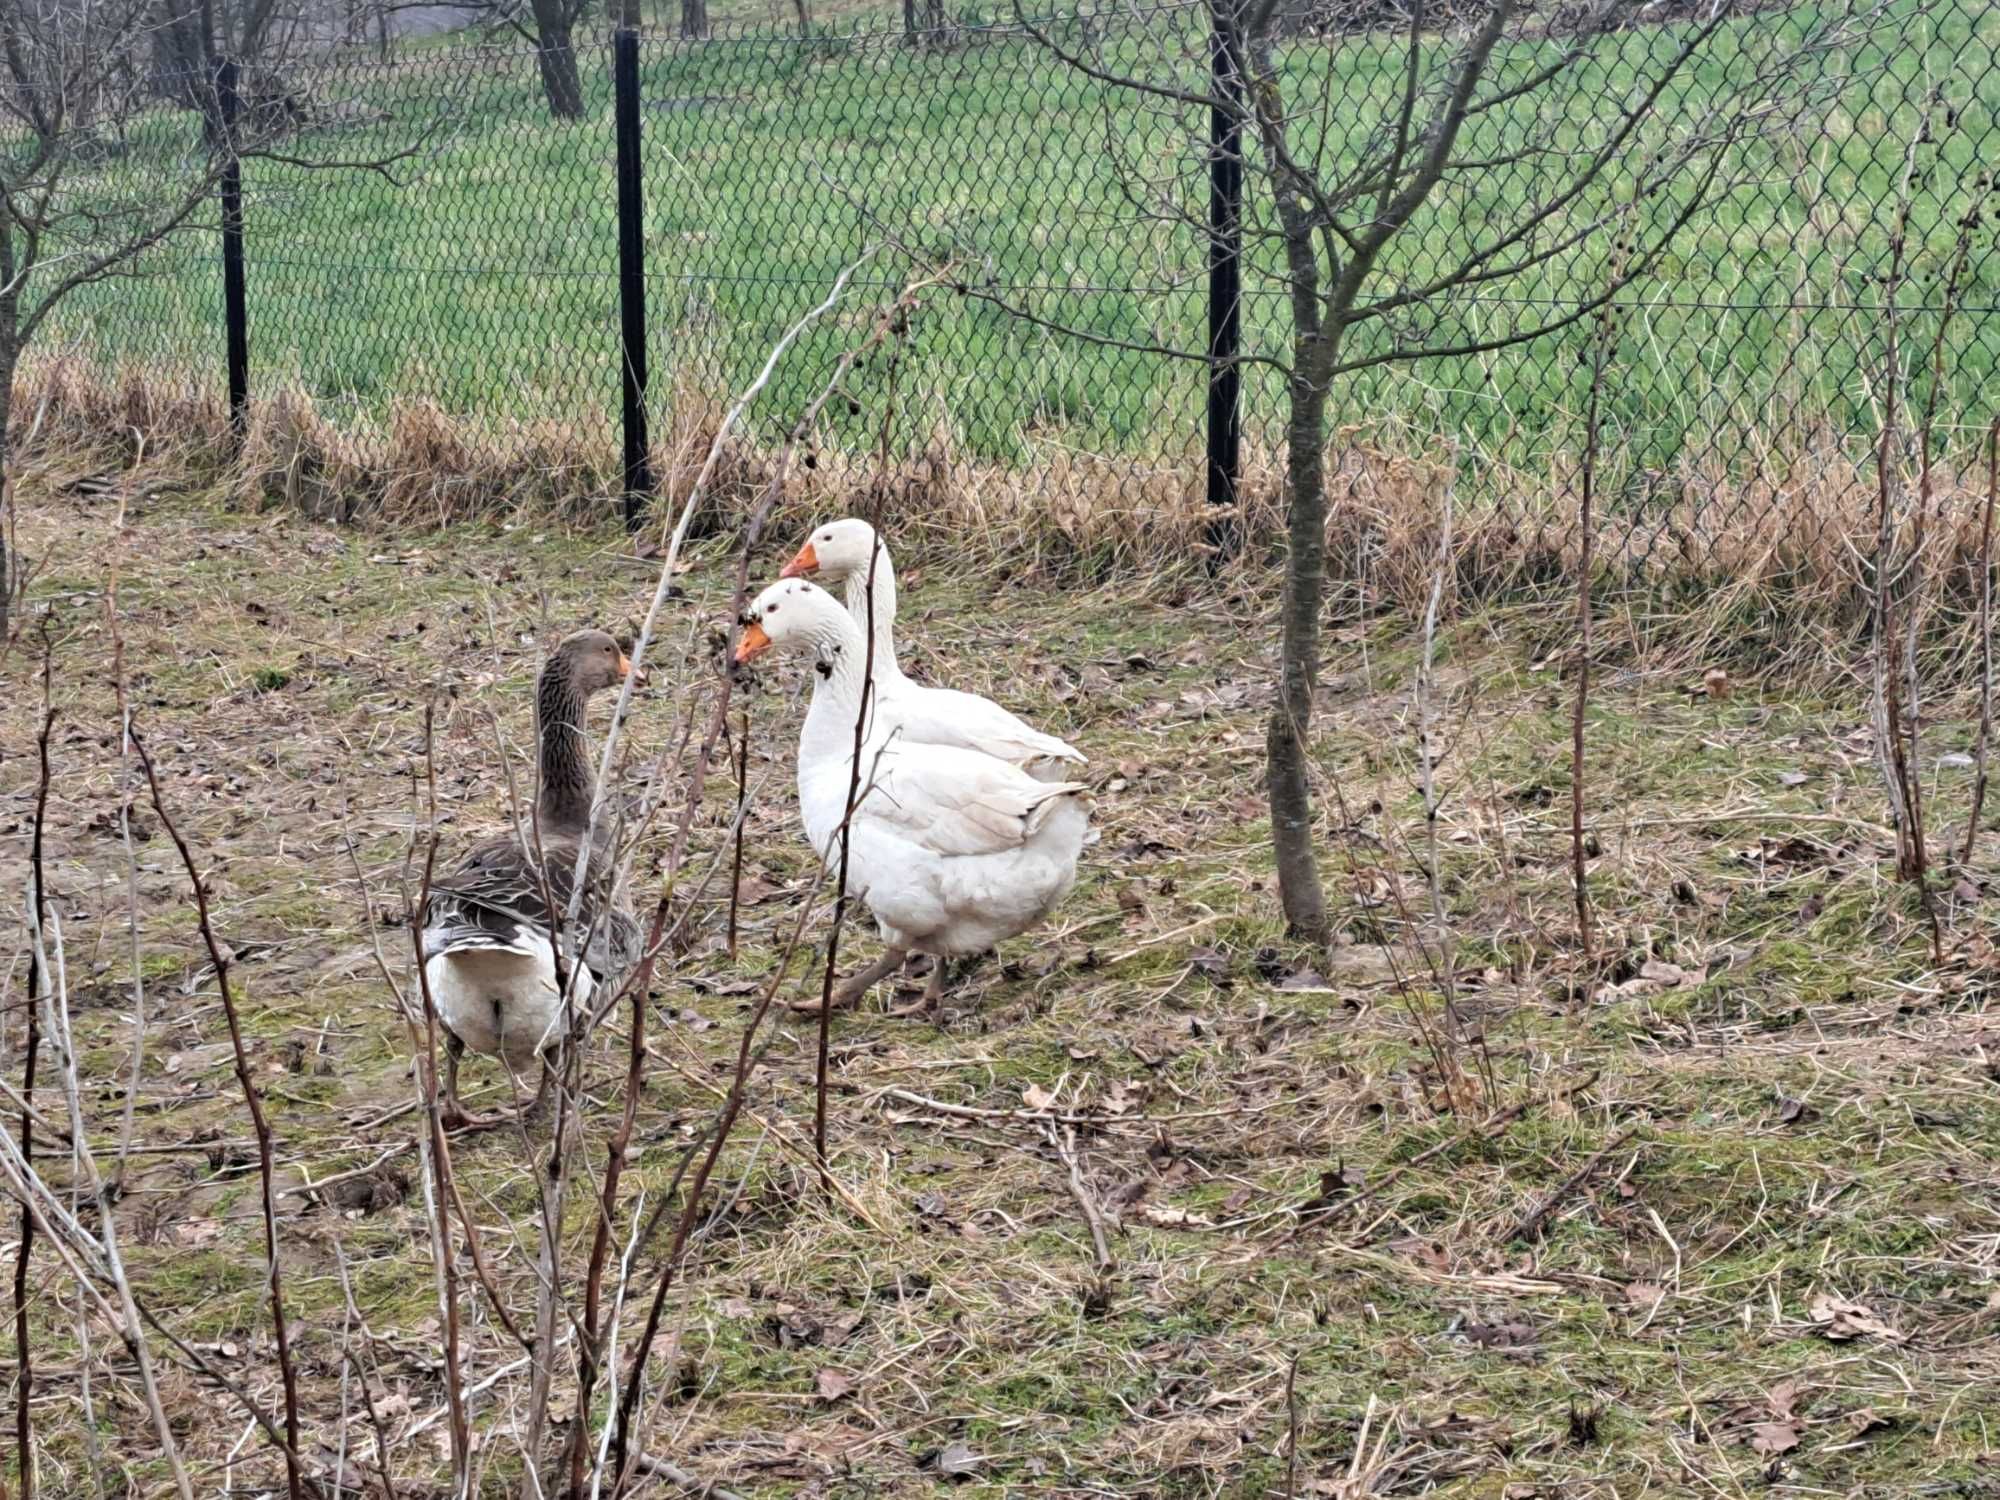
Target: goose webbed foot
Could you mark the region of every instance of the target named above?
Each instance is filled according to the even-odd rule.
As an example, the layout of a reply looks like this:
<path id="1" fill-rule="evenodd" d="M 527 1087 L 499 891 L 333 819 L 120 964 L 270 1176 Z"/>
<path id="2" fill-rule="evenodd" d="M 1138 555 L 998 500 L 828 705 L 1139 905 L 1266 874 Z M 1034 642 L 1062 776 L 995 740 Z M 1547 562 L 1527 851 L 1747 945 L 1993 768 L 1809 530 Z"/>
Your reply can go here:
<path id="1" fill-rule="evenodd" d="M 879 981 L 900 969 L 908 956 L 906 950 L 888 949 L 877 960 L 834 988 L 832 995 L 832 1008 L 838 1010 L 853 1006 Z M 821 1008 L 820 998 L 792 1001 L 789 1007 L 796 1012 L 817 1015 Z"/>
<path id="2" fill-rule="evenodd" d="M 905 1005 L 888 1010 L 891 1017 L 906 1018 L 936 1014 L 943 997 L 947 963 L 944 957 L 933 954 L 928 976 L 919 998 Z"/>
<path id="3" fill-rule="evenodd" d="M 510 1122 L 507 1118 L 472 1114 L 455 1103 L 450 1103 L 440 1109 L 440 1124 L 447 1133 L 455 1135 L 473 1134 L 501 1128 Z"/>
<path id="4" fill-rule="evenodd" d="M 463 1041 L 447 1028 L 444 1032 L 445 1046 L 445 1079 L 439 1115 L 441 1127 L 450 1133 L 465 1133 L 496 1128 L 501 1122 L 493 1118 L 474 1115 L 464 1109 L 458 1097 L 459 1065 L 466 1049 Z"/>

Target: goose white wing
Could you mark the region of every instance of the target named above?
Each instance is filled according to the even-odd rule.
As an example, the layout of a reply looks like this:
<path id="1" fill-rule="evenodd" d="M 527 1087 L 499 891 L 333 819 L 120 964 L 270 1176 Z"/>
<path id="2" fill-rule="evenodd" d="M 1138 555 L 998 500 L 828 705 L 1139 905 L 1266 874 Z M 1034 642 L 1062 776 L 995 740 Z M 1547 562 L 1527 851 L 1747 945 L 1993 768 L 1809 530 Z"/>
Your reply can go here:
<path id="1" fill-rule="evenodd" d="M 1081 782 L 1039 782 L 1011 765 L 974 751 L 938 745 L 914 744 L 893 748 L 873 761 L 864 750 L 863 773 L 869 789 L 859 814 L 890 826 L 905 837 L 943 856 L 995 855 L 1021 847 L 1032 838 L 1063 799 L 1088 790 Z"/>
<path id="2" fill-rule="evenodd" d="M 904 736 L 913 743 L 960 747 L 1015 764 L 1040 759 L 1085 763 L 1085 757 L 1066 741 L 1038 730 L 992 700 L 961 690 L 914 686 L 889 700 L 888 709 L 899 717 Z"/>

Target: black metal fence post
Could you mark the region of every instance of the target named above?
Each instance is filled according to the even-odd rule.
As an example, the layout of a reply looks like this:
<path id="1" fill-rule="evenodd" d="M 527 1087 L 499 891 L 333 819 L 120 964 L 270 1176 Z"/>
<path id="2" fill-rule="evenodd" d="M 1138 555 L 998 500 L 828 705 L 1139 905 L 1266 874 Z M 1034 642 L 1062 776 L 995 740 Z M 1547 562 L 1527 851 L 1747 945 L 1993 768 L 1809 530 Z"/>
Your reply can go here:
<path id="1" fill-rule="evenodd" d="M 617 196 L 620 282 L 624 515 L 627 531 L 637 531 L 652 487 L 646 405 L 647 375 L 642 184 L 640 154 L 640 99 L 639 36 L 636 27 L 621 24 L 614 37 L 614 74 Z"/>
<path id="2" fill-rule="evenodd" d="M 221 127 L 220 149 L 225 153 L 220 181 L 227 374 L 232 428 L 239 439 L 247 428 L 249 366 L 241 167 L 237 138 L 237 125 L 240 108 L 238 64 L 226 58 L 219 63 L 216 80 Z"/>
<path id="3" fill-rule="evenodd" d="M 1211 566 L 1218 567 L 1234 555 L 1240 545 L 1241 525 L 1237 508 L 1240 467 L 1240 275 L 1242 183 L 1242 86 L 1232 54 L 1237 0 L 1210 0 L 1212 94 L 1210 164 L 1207 429 L 1206 434 L 1206 498 L 1214 512 L 1207 529 Z"/>

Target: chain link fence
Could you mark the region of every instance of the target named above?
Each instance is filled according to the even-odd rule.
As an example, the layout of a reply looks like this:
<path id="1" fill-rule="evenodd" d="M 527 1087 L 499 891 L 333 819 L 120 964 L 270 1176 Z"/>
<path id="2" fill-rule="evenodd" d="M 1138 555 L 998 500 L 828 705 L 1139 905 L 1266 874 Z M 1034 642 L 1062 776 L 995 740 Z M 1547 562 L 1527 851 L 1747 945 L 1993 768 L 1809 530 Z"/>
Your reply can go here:
<path id="1" fill-rule="evenodd" d="M 1211 490 L 1216 145 L 1209 113 L 1216 17 L 1206 5 L 1164 4 L 1024 22 L 921 10 L 901 26 L 836 34 L 727 33 L 637 42 L 640 264 L 621 271 L 612 41 L 579 43 L 575 119 L 554 117 L 545 54 L 444 36 L 383 58 L 324 58 L 289 70 L 254 107 L 297 112 L 293 147 L 243 167 L 249 469 L 338 509 L 358 495 L 441 519 L 534 495 L 588 508 L 621 499 L 621 309 L 644 284 L 650 483 L 671 498 L 719 413 L 784 331 L 872 246 L 847 312 L 816 327 L 781 367 L 744 438 L 746 462 L 787 427 L 867 311 L 921 261 L 953 268 L 916 318 L 893 415 L 898 505 L 909 525 L 1007 525 L 1090 558 L 1198 545 Z M 1502 39 L 1494 86 L 1523 92 L 1469 128 L 1467 149 L 1379 269 L 1390 305 L 1352 331 L 1331 409 L 1337 577 L 1365 595 L 1420 593 L 1449 494 L 1462 587 L 1556 580 L 1576 566 L 1581 465 L 1592 454 L 1597 559 L 1628 578 L 1714 587 L 1747 576 L 1845 569 L 1844 540 L 1865 528 L 1890 386 L 1926 443 L 1926 490 L 1966 515 L 2000 342 L 1991 163 L 2000 149 L 2000 13 L 1976 0 L 1714 6 L 1655 0 L 1578 20 L 1560 6 L 1534 9 Z M 1297 14 L 1274 52 L 1300 150 L 1331 181 L 1381 143 L 1405 87 L 1439 87 L 1483 5 L 1435 31 L 1385 0 L 1354 0 Z M 222 260 L 211 232 L 191 232 L 63 305 L 42 352 L 92 380 L 226 389 Z M 1239 497 L 1255 537 L 1279 512 L 1293 298 L 1253 140 L 1242 204 Z M 883 425 L 882 375 L 872 371 L 823 426 L 819 506 L 861 475 Z M 1553 200 L 1561 208 L 1431 304 L 1394 296 L 1461 271 L 1486 226 Z M 1617 247 L 1686 211 L 1656 259 L 1619 290 L 1610 322 L 1588 315 Z M 1663 78 L 1666 90 L 1643 129 L 1616 132 L 1621 107 Z M 1615 164 L 1572 202 L 1559 202 L 1578 162 L 1604 151 Z M 1551 57 L 1572 59 L 1560 90 L 1528 88 Z M 336 168 L 402 153 L 378 171 Z M 1669 68 L 1699 33 L 1700 57 Z"/>

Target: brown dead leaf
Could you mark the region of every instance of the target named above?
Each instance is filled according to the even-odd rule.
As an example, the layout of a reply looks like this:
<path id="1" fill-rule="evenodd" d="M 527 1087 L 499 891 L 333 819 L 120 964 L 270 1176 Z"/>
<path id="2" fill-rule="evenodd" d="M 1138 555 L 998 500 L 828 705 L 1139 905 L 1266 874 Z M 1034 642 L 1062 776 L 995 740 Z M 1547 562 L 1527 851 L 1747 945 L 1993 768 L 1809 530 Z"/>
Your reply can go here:
<path id="1" fill-rule="evenodd" d="M 829 1404 L 839 1401 L 852 1393 L 855 1387 L 854 1379 L 845 1372 L 837 1369 L 827 1368 L 819 1371 L 816 1378 L 816 1391 L 819 1398 Z"/>
<path id="2" fill-rule="evenodd" d="M 1415 1237 L 1405 1237 L 1388 1242 L 1387 1249 L 1407 1259 L 1437 1271 L 1448 1272 L 1452 1264 L 1450 1258 L 1436 1242 Z"/>
<path id="3" fill-rule="evenodd" d="M 754 872 L 744 876 L 738 886 L 738 902 L 741 907 L 755 906 L 782 892 L 782 888 L 771 883 Z"/>
<path id="4" fill-rule="evenodd" d="M 1624 1295 L 1629 1306 L 1642 1311 L 1649 1311 L 1657 1306 L 1665 1295 L 1664 1288 L 1659 1284 L 1641 1281 L 1627 1284 L 1624 1289 Z"/>
<path id="5" fill-rule="evenodd" d="M 1478 1347 L 1507 1351 L 1519 1351 L 1531 1348 L 1538 1342 L 1538 1332 L 1530 1325 L 1516 1320 L 1493 1324 L 1467 1322 L 1464 1330 L 1468 1339 Z"/>
<path id="6" fill-rule="evenodd" d="M 1862 1337 L 1875 1337 L 1890 1341 L 1900 1341 L 1904 1336 L 1865 1305 L 1844 1299 L 1827 1292 L 1820 1292 L 1813 1297 L 1809 1310 L 1812 1321 L 1818 1325 L 1823 1336 L 1832 1341 L 1847 1341 Z"/>
<path id="7" fill-rule="evenodd" d="M 1751 1428 L 1750 1446 L 1756 1452 L 1771 1457 L 1779 1456 L 1797 1447 L 1801 1437 L 1801 1428 L 1797 1420 L 1787 1420 L 1756 1423 Z"/>
<path id="8" fill-rule="evenodd" d="M 1048 1110 L 1057 1102 L 1059 1095 L 1037 1084 L 1032 1084 L 1023 1090 L 1022 1097 L 1025 1104 L 1030 1110 L 1041 1111 Z"/>

